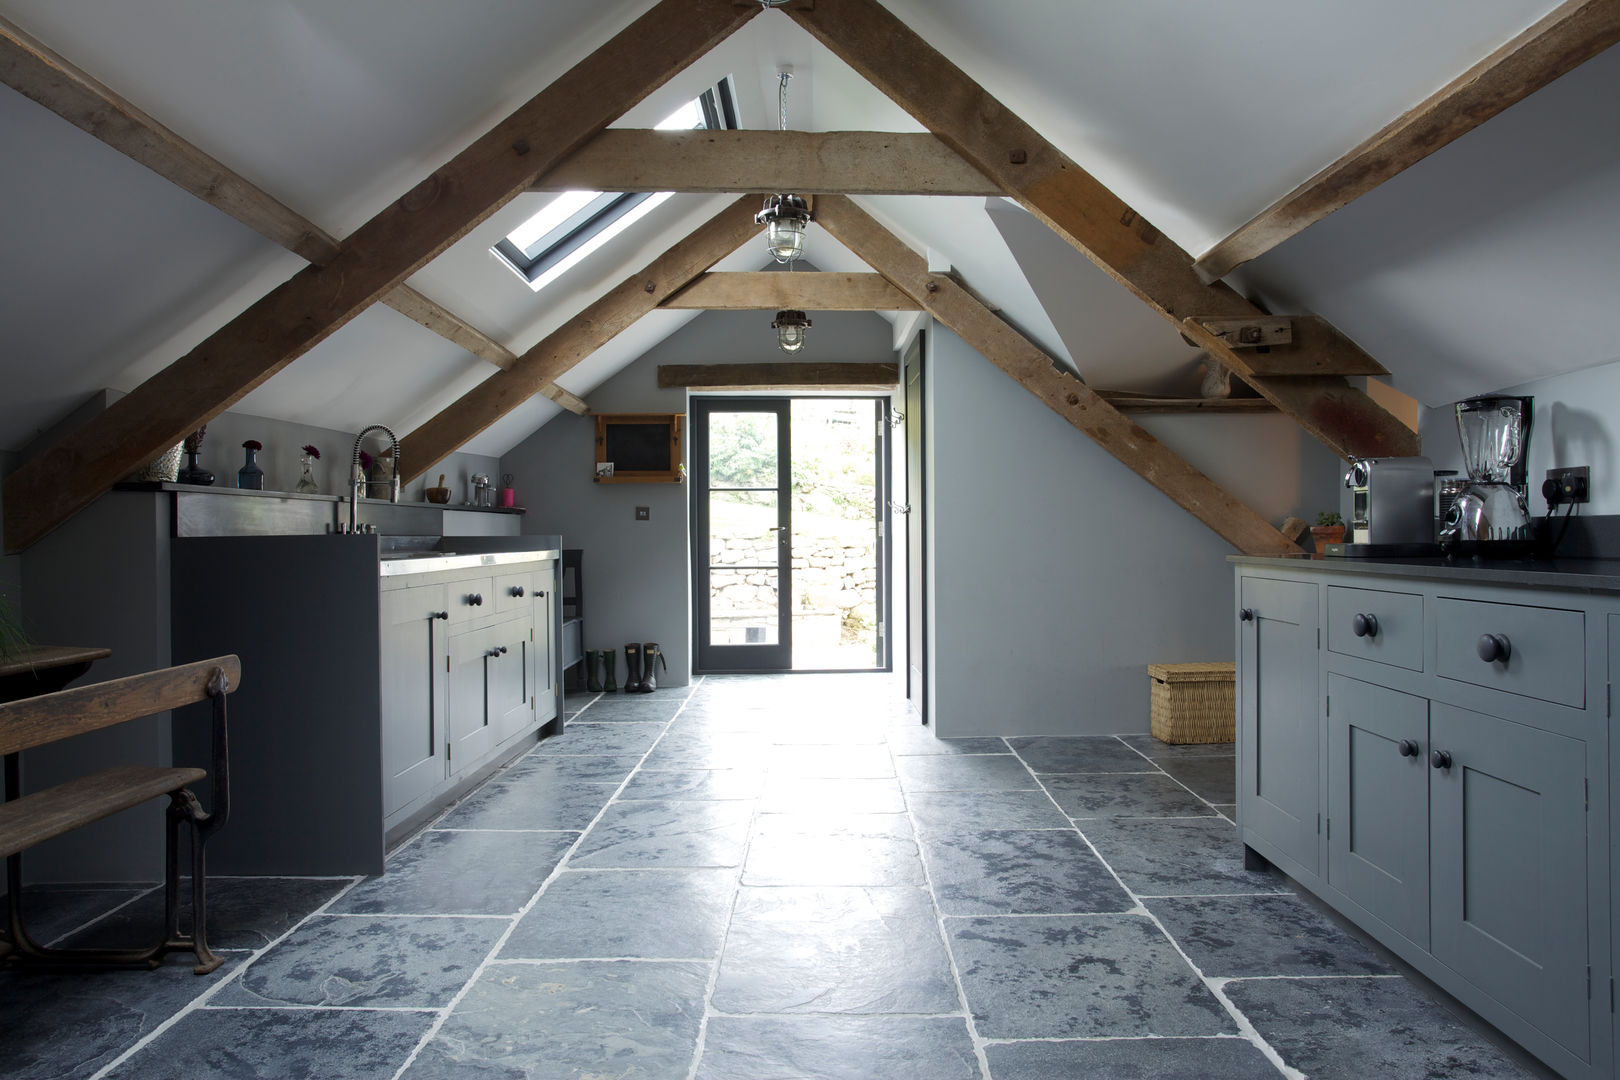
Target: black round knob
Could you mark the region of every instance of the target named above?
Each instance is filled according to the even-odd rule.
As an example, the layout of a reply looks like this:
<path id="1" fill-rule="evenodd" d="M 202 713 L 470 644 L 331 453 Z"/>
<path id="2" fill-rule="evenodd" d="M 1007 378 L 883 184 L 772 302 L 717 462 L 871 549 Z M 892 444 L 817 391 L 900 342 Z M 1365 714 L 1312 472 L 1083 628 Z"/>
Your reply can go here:
<path id="1" fill-rule="evenodd" d="M 1240 610 L 1240 620 L 1246 622 L 1254 621 L 1255 615 L 1254 609 L 1244 608 Z"/>
<path id="2" fill-rule="evenodd" d="M 475 594 L 470 594 L 466 597 L 466 601 L 469 605 L 476 606 L 481 606 L 483 602 L 483 598 L 481 594 Z"/>
<path id="3" fill-rule="evenodd" d="M 1379 627 L 1376 615 L 1369 613 L 1357 613 L 1352 619 L 1352 628 L 1356 637 L 1373 637 L 1377 635 Z"/>
<path id="4" fill-rule="evenodd" d="M 1436 750 L 1431 753 L 1430 760 L 1431 765 L 1434 769 L 1443 770 L 1451 768 L 1452 764 L 1452 756 L 1448 751 Z"/>
<path id="5" fill-rule="evenodd" d="M 505 655 L 508 651 L 508 648 L 505 646 L 499 646 L 497 650 L 499 654 Z"/>
<path id="6" fill-rule="evenodd" d="M 1506 663 L 1511 655 L 1511 645 L 1509 639 L 1504 635 L 1487 633 L 1480 637 L 1476 645 L 1477 654 L 1481 660 L 1488 663 L 1500 661 Z"/>
<path id="7" fill-rule="evenodd" d="M 525 589 L 521 586 L 516 586 L 511 588 L 510 595 L 514 597 L 521 597 L 525 596 Z"/>
<path id="8" fill-rule="evenodd" d="M 448 620 L 450 614 L 446 611 L 438 611 L 430 614 L 430 618 L 441 620 Z"/>
<path id="9" fill-rule="evenodd" d="M 1399 752 L 1402 757 L 1414 757 L 1418 755 L 1420 751 L 1420 747 L 1415 741 L 1408 739 L 1402 739 L 1399 743 Z"/>

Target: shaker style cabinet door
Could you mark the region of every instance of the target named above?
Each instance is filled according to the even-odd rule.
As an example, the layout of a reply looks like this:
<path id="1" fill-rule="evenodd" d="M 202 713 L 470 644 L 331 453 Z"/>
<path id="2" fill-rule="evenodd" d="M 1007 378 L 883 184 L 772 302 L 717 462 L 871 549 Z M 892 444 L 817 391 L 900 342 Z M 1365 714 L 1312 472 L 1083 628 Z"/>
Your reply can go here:
<path id="1" fill-rule="evenodd" d="M 1319 842 L 1320 779 L 1319 602 L 1315 583 L 1243 576 L 1240 587 L 1239 636 L 1239 820 L 1245 834 L 1267 841 L 1313 876 L 1320 873 Z"/>
<path id="2" fill-rule="evenodd" d="M 1327 678 L 1328 778 L 1328 882 L 1414 944 L 1427 949 L 1429 939 L 1428 700 L 1331 673 Z"/>
<path id="3" fill-rule="evenodd" d="M 381 658 L 381 730 L 384 815 L 389 815 L 426 794 L 447 776 L 444 749 L 447 702 L 448 621 L 439 617 L 448 610 L 446 586 L 427 586 L 388 591 L 380 594 Z"/>
<path id="4" fill-rule="evenodd" d="M 1589 1061 L 1587 978 L 1586 774 L 1584 742 L 1434 701 L 1430 715 L 1430 778 L 1432 950 L 1435 957 L 1580 1057 Z"/>

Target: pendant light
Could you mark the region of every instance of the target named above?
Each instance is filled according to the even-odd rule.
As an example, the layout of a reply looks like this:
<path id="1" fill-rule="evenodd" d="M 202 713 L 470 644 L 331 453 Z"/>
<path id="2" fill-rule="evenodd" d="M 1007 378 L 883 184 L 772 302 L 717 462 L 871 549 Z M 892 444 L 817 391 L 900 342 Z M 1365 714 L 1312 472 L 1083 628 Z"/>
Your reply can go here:
<path id="1" fill-rule="evenodd" d="M 813 218 L 808 202 L 802 197 L 792 194 L 777 194 L 766 197 L 764 208 L 755 217 L 756 224 L 767 225 L 766 241 L 768 249 L 776 262 L 790 265 L 803 255 L 805 228 Z M 790 72 L 782 71 L 779 75 L 779 130 L 785 131 L 787 118 L 787 85 L 792 76 Z"/>
<path id="2" fill-rule="evenodd" d="M 778 311 L 771 326 L 777 333 L 779 346 L 782 351 L 790 354 L 799 352 L 804 346 L 806 330 L 813 324 L 804 311 L 792 309 Z"/>

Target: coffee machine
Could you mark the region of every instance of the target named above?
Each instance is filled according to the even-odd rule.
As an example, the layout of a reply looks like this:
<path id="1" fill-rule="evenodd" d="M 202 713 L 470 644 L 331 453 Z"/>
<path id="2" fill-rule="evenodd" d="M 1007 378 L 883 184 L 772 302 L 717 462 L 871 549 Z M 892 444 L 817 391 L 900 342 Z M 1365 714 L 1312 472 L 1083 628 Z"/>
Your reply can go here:
<path id="1" fill-rule="evenodd" d="M 1459 401 L 1454 408 L 1468 480 L 1445 515 L 1440 536 L 1444 543 L 1523 544 L 1533 539 L 1533 526 L 1527 503 L 1528 449 L 1533 416 L 1533 397 L 1488 396 Z"/>
<path id="2" fill-rule="evenodd" d="M 1344 548 L 1332 554 L 1357 555 L 1427 554 L 1435 542 L 1435 476 L 1432 461 L 1425 456 L 1382 458 L 1353 458 L 1344 485 L 1352 491 L 1352 513 Z"/>

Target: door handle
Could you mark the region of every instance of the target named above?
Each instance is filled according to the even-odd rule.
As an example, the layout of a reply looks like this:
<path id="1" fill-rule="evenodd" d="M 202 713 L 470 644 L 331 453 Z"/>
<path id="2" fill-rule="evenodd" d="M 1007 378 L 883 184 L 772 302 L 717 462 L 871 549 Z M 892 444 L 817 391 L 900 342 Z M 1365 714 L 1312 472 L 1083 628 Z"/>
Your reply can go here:
<path id="1" fill-rule="evenodd" d="M 900 504 L 890 500 L 887 504 L 889 510 L 893 513 L 904 515 L 910 514 L 912 508 L 909 503 Z"/>

